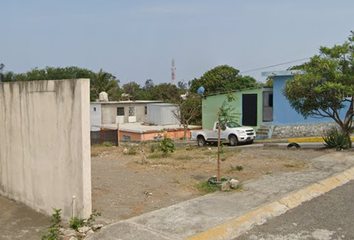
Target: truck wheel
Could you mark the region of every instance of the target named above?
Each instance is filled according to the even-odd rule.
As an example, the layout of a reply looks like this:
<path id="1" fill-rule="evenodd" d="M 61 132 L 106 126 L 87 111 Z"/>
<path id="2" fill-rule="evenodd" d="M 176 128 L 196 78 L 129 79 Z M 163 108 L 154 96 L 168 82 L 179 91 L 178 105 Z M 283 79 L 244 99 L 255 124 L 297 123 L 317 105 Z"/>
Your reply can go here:
<path id="1" fill-rule="evenodd" d="M 205 144 L 206 143 L 204 137 L 202 136 L 198 136 L 197 139 L 197 143 L 199 147 L 203 147 Z"/>
<path id="2" fill-rule="evenodd" d="M 238 145 L 238 141 L 236 136 L 232 135 L 229 137 L 229 142 L 231 146 L 237 146 Z"/>

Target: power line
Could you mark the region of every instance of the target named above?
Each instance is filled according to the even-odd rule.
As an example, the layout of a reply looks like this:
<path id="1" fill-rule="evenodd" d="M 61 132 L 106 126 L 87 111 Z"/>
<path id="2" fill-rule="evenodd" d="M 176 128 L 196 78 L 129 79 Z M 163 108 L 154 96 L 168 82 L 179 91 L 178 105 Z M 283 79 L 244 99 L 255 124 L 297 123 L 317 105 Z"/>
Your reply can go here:
<path id="1" fill-rule="evenodd" d="M 251 72 L 265 69 L 278 66 L 285 65 L 291 63 L 297 62 L 310 59 L 310 57 L 308 57 L 306 58 L 300 59 L 287 62 L 277 64 L 268 66 L 266 67 L 262 67 L 254 69 L 244 71 L 240 72 L 240 74 L 247 73 L 247 72 Z"/>

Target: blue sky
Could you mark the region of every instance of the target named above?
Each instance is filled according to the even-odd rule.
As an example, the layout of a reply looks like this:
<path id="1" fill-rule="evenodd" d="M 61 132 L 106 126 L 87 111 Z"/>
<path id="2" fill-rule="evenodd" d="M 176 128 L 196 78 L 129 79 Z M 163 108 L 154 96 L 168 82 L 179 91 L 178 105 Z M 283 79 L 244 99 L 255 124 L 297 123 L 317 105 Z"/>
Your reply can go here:
<path id="1" fill-rule="evenodd" d="M 317 53 L 321 45 L 331 46 L 343 43 L 354 28 L 354 1 L 346 0 L 300 0 L 294 1 L 282 0 L 173 0 L 144 0 L 55 0 L 0 0 L 0 63 L 5 63 L 5 71 L 25 72 L 34 68 L 75 66 L 90 69 L 97 72 L 100 68 L 115 75 L 123 84 L 133 80 L 142 85 L 148 79 L 152 79 L 154 83 L 171 82 L 171 60 L 175 57 L 176 67 L 176 80 L 186 81 L 199 77 L 207 71 L 219 65 L 226 64 L 240 70 L 245 75 L 250 75 L 262 82 L 261 71 L 284 70 L 293 64 L 288 64 L 258 71 L 246 72 L 254 69 L 310 57 Z"/>

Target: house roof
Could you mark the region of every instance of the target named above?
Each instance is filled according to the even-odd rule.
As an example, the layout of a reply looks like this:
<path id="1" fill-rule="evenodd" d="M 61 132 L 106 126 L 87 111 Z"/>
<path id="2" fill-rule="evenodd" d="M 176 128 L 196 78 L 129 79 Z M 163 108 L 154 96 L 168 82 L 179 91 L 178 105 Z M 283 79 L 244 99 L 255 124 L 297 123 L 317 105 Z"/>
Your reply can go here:
<path id="1" fill-rule="evenodd" d="M 305 72 L 301 70 L 293 70 L 287 71 L 289 70 L 285 70 L 283 71 L 274 71 L 262 72 L 262 76 L 266 77 L 271 76 L 292 76 L 296 74 L 301 74 Z"/>
<path id="2" fill-rule="evenodd" d="M 100 102 L 92 102 L 89 104 L 150 104 L 163 103 L 163 101 L 155 100 L 141 100 L 133 101 L 129 100 L 131 101 L 116 101 Z"/>

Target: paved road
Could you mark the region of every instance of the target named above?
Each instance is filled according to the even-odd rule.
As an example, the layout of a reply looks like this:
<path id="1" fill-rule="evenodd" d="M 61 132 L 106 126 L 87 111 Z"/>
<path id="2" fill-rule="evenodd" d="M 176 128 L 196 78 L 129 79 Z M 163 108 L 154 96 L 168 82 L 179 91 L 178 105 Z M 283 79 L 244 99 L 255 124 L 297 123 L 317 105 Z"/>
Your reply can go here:
<path id="1" fill-rule="evenodd" d="M 254 228 L 247 233 L 240 236 L 233 240 L 320 240 L 354 240 L 354 180 L 325 194 L 308 202 L 304 203 L 300 206 L 280 216 L 269 221 L 263 225 Z"/>

